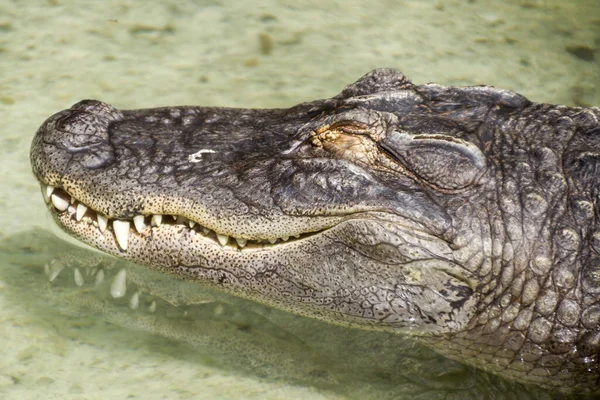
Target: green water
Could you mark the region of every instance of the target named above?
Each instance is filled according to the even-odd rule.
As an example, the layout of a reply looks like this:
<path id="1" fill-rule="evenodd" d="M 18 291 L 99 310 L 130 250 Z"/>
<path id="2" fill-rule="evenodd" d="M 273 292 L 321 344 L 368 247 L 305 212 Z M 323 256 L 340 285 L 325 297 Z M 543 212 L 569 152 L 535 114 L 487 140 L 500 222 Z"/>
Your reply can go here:
<path id="1" fill-rule="evenodd" d="M 372 68 L 386 66 L 400 69 L 415 82 L 464 85 L 487 84 L 519 91 L 534 101 L 579 105 L 600 105 L 600 3 L 593 1 L 338 1 L 176 1 L 0 1 L 0 184 L 0 399 L 66 399 L 184 398 L 229 399 L 464 398 L 469 395 L 492 398 L 550 398 L 546 393 L 521 388 L 438 357 L 410 341 L 395 336 L 343 330 L 226 299 L 210 299 L 190 312 L 204 322 L 190 327 L 176 312 L 151 321 L 103 298 L 87 284 L 79 288 L 57 279 L 50 283 L 43 266 L 59 256 L 60 244 L 34 227 L 51 227 L 37 185 L 30 172 L 28 153 L 32 135 L 47 116 L 84 98 L 98 98 L 122 109 L 185 104 L 251 107 L 287 107 L 302 101 L 332 96 Z M 73 279 L 73 267 L 68 265 L 60 279 Z M 160 312 L 169 302 L 155 294 Z"/>

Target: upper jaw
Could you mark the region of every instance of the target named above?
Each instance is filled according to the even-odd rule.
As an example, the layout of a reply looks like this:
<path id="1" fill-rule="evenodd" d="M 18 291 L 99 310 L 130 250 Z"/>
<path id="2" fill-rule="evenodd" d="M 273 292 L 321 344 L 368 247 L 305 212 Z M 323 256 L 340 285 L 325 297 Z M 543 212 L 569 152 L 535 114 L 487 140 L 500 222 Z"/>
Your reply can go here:
<path id="1" fill-rule="evenodd" d="M 330 219 L 327 223 L 323 223 L 321 229 L 315 230 L 299 231 L 295 230 L 285 235 L 247 238 L 247 235 L 232 236 L 199 223 L 182 215 L 172 214 L 137 214 L 131 218 L 123 219 L 111 218 L 95 210 L 69 194 L 65 190 L 41 183 L 42 195 L 52 214 L 61 227 L 85 242 L 96 242 L 100 238 L 110 247 L 114 247 L 119 251 L 127 251 L 131 234 L 144 238 L 150 237 L 153 229 L 186 229 L 191 233 L 200 235 L 208 242 L 219 246 L 224 250 L 257 250 L 304 238 L 310 236 L 334 226 L 341 218 Z"/>
<path id="2" fill-rule="evenodd" d="M 113 254 L 122 255 L 126 254 L 133 239 L 139 243 L 150 243 L 157 232 L 170 230 L 177 231 L 179 235 L 185 232 L 206 244 L 223 251 L 266 251 L 295 243 L 326 232 L 345 221 L 353 219 L 368 219 L 394 225 L 401 230 L 409 230 L 415 233 L 419 232 L 432 238 L 437 235 L 427 233 L 427 227 L 393 213 L 377 211 L 365 211 L 329 217 L 310 216 L 311 225 L 305 225 L 303 229 L 298 229 L 298 225 L 286 234 L 280 235 L 250 236 L 243 233 L 243 223 L 240 235 L 231 235 L 226 233 L 217 226 L 211 226 L 179 214 L 139 214 L 127 219 L 114 218 L 98 212 L 69 194 L 65 190 L 41 183 L 41 188 L 43 197 L 54 218 L 61 228 L 85 243 Z M 295 226 L 288 222 L 287 226 Z"/>

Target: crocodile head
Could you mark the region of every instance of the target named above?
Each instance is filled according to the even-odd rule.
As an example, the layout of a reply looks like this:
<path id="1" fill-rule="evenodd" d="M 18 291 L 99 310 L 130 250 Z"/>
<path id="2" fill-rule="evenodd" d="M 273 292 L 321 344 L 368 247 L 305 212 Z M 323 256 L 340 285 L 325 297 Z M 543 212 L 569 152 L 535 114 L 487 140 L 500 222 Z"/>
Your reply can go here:
<path id="1" fill-rule="evenodd" d="M 289 109 L 262 110 L 186 107 L 122 111 L 99 101 L 83 101 L 49 118 L 36 134 L 31 153 L 33 169 L 54 218 L 64 230 L 84 242 L 112 254 L 214 285 L 231 292 L 306 315 L 345 324 L 409 329 L 417 333 L 458 330 L 472 318 L 477 276 L 470 263 L 469 238 L 453 224 L 453 217 L 481 195 L 487 163 L 482 150 L 469 138 L 491 105 L 473 98 L 469 110 L 476 116 L 465 120 L 463 104 L 439 87 L 431 86 L 428 93 L 420 93 L 400 72 L 378 69 L 350 86 L 334 99 L 305 103 Z M 512 94 L 509 99 L 521 104 L 523 99 Z M 507 101 L 505 93 L 491 92 Z M 445 99 L 430 100 L 441 94 Z M 465 253 L 458 261 L 457 252 Z"/>
<path id="2" fill-rule="evenodd" d="M 259 110 L 192 107 L 120 110 L 99 101 L 85 100 L 49 118 L 37 132 L 31 148 L 31 163 L 50 211 L 61 228 L 82 241 L 105 252 L 285 310 L 338 324 L 383 330 L 405 331 L 420 335 L 467 337 L 452 350 L 459 354 L 467 342 L 480 341 L 464 359 L 477 358 L 483 349 L 496 345 L 497 359 L 525 359 L 555 333 L 556 307 L 544 315 L 544 288 L 569 281 L 565 271 L 548 280 L 554 261 L 574 247 L 580 235 L 562 219 L 568 188 L 563 165 L 571 165 L 585 175 L 581 153 L 567 152 L 570 144 L 585 148 L 585 143 L 571 140 L 576 129 L 597 129 L 597 112 L 534 104 L 514 92 L 487 87 L 445 87 L 433 84 L 416 86 L 394 69 L 375 69 L 331 99 L 304 103 L 288 109 Z M 555 292 L 555 301 L 570 300 L 570 294 Z M 589 201 L 583 194 L 578 204 L 584 214 Z M 498 369 L 505 370 L 507 366 L 496 360 Z M 523 344 L 533 340 L 533 351 Z M 491 331 L 500 335 L 490 340 Z"/>

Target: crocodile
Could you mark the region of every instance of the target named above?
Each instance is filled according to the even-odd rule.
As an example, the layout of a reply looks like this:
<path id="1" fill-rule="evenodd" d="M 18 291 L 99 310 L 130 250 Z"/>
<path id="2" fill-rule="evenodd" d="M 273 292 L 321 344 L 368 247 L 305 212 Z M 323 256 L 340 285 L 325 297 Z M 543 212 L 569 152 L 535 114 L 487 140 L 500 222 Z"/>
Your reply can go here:
<path id="1" fill-rule="evenodd" d="M 58 225 L 71 236 L 104 252 L 238 296 L 299 315 L 349 327 L 406 334 L 450 358 L 514 380 L 560 391 L 598 394 L 600 384 L 600 235 L 597 182 L 600 175 L 600 109 L 534 103 L 516 92 L 485 86 L 457 87 L 434 84 L 415 85 L 397 69 L 375 69 L 332 98 L 302 103 L 287 109 L 245 109 L 183 106 L 123 111 L 101 101 L 85 100 L 48 118 L 33 137 L 30 160 L 48 208 Z"/>

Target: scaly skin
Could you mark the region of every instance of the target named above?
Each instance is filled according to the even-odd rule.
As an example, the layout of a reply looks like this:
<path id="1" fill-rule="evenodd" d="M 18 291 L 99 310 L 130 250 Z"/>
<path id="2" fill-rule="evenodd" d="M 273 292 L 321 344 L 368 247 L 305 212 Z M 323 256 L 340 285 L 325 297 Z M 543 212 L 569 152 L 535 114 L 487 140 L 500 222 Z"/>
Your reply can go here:
<path id="1" fill-rule="evenodd" d="M 433 84 L 415 86 L 396 70 L 382 69 L 369 73 L 334 98 L 301 104 L 289 109 L 257 110 L 189 107 L 121 111 L 98 101 L 86 100 L 49 118 L 36 133 L 31 150 L 32 169 L 42 185 L 57 188 L 47 201 L 58 224 L 71 235 L 106 252 L 295 313 L 335 323 L 369 329 L 408 332 L 448 356 L 516 380 L 564 390 L 597 392 L 600 378 L 600 233 L 597 220 L 597 178 L 600 173 L 600 110 L 532 103 L 518 94 L 489 87 L 445 87 Z M 150 227 L 151 215 L 165 215 L 162 225 Z M 109 217 L 108 228 L 101 233 L 98 215 Z M 126 222 L 145 217 L 139 231 Z M 77 222 L 76 205 L 85 204 Z M 126 231 L 118 240 L 114 231 Z"/>

